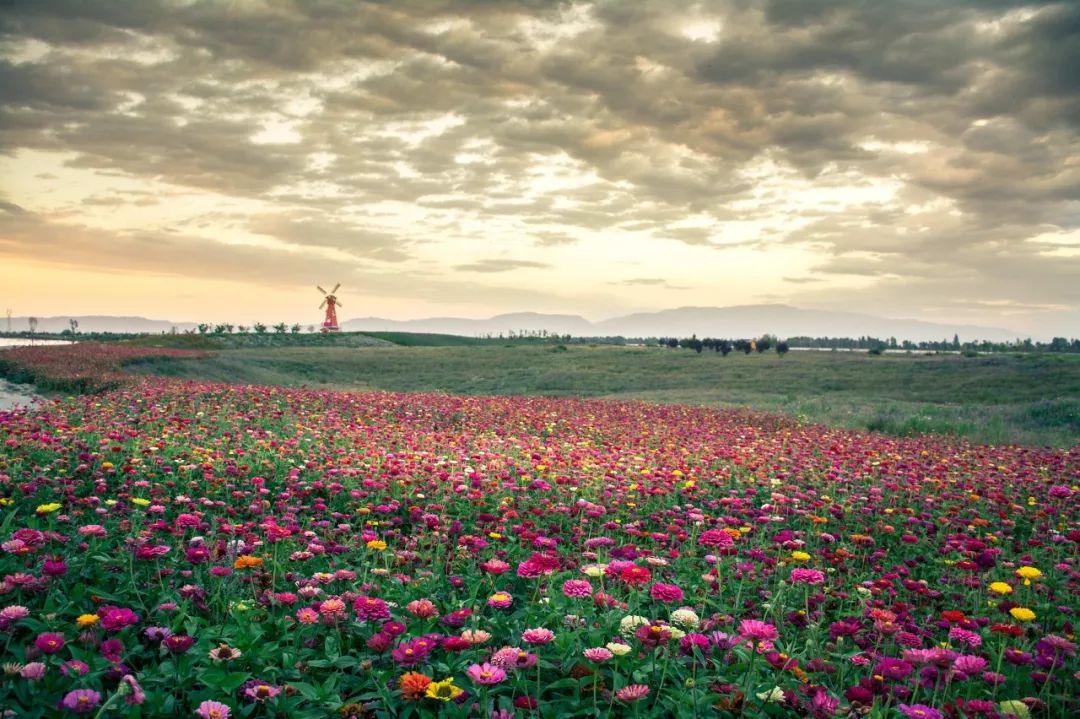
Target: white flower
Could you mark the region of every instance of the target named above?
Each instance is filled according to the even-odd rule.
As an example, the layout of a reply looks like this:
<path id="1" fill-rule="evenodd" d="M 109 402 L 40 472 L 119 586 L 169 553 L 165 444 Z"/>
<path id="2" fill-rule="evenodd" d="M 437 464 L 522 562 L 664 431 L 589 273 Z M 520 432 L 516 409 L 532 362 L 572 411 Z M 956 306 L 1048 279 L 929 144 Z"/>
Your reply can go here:
<path id="1" fill-rule="evenodd" d="M 630 636 L 634 634 L 638 628 L 651 623 L 648 618 L 638 615 L 628 615 L 621 620 L 619 626 L 619 633 L 625 636 Z"/>
<path id="2" fill-rule="evenodd" d="M 606 648 L 616 656 L 620 657 L 625 655 L 631 651 L 631 647 L 626 644 L 612 642 L 605 645 Z"/>
<path id="3" fill-rule="evenodd" d="M 774 687 L 773 689 L 756 694 L 759 700 L 768 702 L 777 703 L 782 702 L 785 696 L 784 691 L 778 687 Z"/>
<path id="4" fill-rule="evenodd" d="M 686 608 L 680 608 L 671 613 L 671 622 L 685 628 L 694 628 L 699 624 L 700 620 L 698 616 L 693 610 Z"/>

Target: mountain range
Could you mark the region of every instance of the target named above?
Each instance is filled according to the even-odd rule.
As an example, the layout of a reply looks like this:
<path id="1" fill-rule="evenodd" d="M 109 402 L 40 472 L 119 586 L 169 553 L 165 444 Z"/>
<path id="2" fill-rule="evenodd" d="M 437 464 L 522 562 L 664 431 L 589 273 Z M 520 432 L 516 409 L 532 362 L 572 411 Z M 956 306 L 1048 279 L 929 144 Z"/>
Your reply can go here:
<path id="1" fill-rule="evenodd" d="M 778 304 L 722 307 L 690 307 L 625 315 L 597 322 L 591 322 L 577 315 L 526 313 L 501 314 L 487 319 L 471 319 L 448 317 L 398 321 L 372 317 L 349 320 L 342 325 L 343 330 L 370 331 L 432 332 L 470 336 L 497 335 L 501 333 L 546 330 L 551 333 L 582 337 L 597 336 L 652 337 L 719 337 L 724 338 L 757 337 L 767 333 L 780 337 L 805 336 L 855 337 L 868 336 L 916 341 L 952 339 L 955 333 L 965 340 L 1011 341 L 1023 337 L 1018 333 L 1007 329 L 959 324 L 936 323 L 909 319 L 893 319 L 857 313 L 802 309 Z"/>
<path id="2" fill-rule="evenodd" d="M 754 337 L 767 333 L 780 337 L 805 336 L 855 337 L 868 336 L 916 341 L 950 339 L 956 334 L 963 340 L 1013 341 L 1024 336 L 1011 330 L 993 327 L 887 318 L 860 313 L 802 309 L 780 304 L 763 304 L 723 307 L 685 307 L 660 311 L 635 313 L 594 322 L 577 315 L 524 312 L 498 315 L 484 319 L 449 317 L 402 320 L 369 317 L 346 320 L 340 327 L 345 331 L 388 331 L 453 334 L 472 337 L 536 331 L 579 337 L 619 336 L 628 337 L 721 337 L 725 338 Z M 38 317 L 38 331 L 54 333 L 69 329 L 69 320 L 76 319 L 79 332 L 111 332 L 156 333 L 194 329 L 196 323 L 149 319 L 138 317 L 91 316 Z M 28 326 L 26 317 L 13 317 L 10 324 L 15 331 L 24 331 Z"/>

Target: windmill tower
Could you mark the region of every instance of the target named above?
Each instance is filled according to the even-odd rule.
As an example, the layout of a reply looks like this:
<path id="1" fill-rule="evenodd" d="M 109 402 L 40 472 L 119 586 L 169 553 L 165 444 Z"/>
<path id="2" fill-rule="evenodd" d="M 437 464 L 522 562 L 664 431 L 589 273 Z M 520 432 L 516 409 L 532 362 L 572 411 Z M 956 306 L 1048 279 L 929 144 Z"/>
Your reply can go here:
<path id="1" fill-rule="evenodd" d="M 320 309 L 325 306 L 325 317 L 321 327 L 321 332 L 334 332 L 339 331 L 338 321 L 336 313 L 336 307 L 341 306 L 334 293 L 341 287 L 339 282 L 329 293 L 320 286 L 316 288 L 325 295 L 323 302 L 319 305 Z"/>

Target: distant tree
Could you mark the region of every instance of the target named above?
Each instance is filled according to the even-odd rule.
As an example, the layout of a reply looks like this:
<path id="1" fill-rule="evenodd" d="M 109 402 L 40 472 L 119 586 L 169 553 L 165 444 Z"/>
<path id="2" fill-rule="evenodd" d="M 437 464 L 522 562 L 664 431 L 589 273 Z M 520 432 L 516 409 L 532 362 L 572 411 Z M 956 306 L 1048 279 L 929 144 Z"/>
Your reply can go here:
<path id="1" fill-rule="evenodd" d="M 70 330 L 71 334 L 76 334 L 78 330 L 79 324 L 76 319 L 72 318 L 69 321 Z"/>
<path id="2" fill-rule="evenodd" d="M 717 341 L 716 349 L 725 357 L 732 351 L 733 347 L 731 342 L 725 339 Z"/>
<path id="3" fill-rule="evenodd" d="M 952 349 L 959 350 L 961 345 L 959 339 L 958 334 L 954 334 L 954 337 L 952 341 Z"/>
<path id="4" fill-rule="evenodd" d="M 237 331 L 242 334 L 246 334 L 249 330 L 250 329 L 248 326 L 244 325 L 238 325 L 237 327 Z"/>
<path id="5" fill-rule="evenodd" d="M 234 330 L 234 325 L 233 325 L 229 323 L 225 323 L 224 326 L 225 328 L 227 333 L 231 334 Z"/>
<path id="6" fill-rule="evenodd" d="M 677 338 L 669 338 L 667 341 L 667 346 L 670 348 L 676 348 L 679 346 L 679 342 Z"/>
<path id="7" fill-rule="evenodd" d="M 197 326 L 198 334 L 205 334 L 209 331 L 211 326 L 206 323 L 199 323 Z"/>
<path id="8" fill-rule="evenodd" d="M 775 348 L 777 354 L 781 357 L 789 351 L 789 346 L 787 341 L 778 341 Z"/>
<path id="9" fill-rule="evenodd" d="M 30 333 L 33 334 L 36 332 L 38 325 L 38 318 L 34 317 L 28 317 L 28 324 Z"/>
<path id="10" fill-rule="evenodd" d="M 749 340 L 745 339 L 739 339 L 734 341 L 733 346 L 734 349 L 748 355 L 753 351 L 754 347 L 753 343 Z"/>
<path id="11" fill-rule="evenodd" d="M 260 335 L 265 334 L 268 329 L 266 325 L 260 322 L 254 322 L 253 329 L 255 333 Z"/>
<path id="12" fill-rule="evenodd" d="M 769 350 L 772 345 L 772 338 L 768 335 L 764 335 L 755 341 L 755 348 L 758 353 L 763 353 Z"/>
<path id="13" fill-rule="evenodd" d="M 279 322 L 273 326 L 275 333 L 280 334 L 285 334 L 288 328 L 287 324 L 283 322 Z"/>
<path id="14" fill-rule="evenodd" d="M 297 334 L 301 331 L 302 327 L 299 323 L 294 323 L 290 328 L 291 333 L 293 334 Z"/>
<path id="15" fill-rule="evenodd" d="M 226 324 L 215 324 L 213 328 L 213 333 L 217 335 L 222 335 L 226 333 Z"/>
<path id="16" fill-rule="evenodd" d="M 314 333 L 316 328 L 315 329 L 315 325 L 311 324 L 309 324 L 306 330 L 310 333 Z"/>
<path id="17" fill-rule="evenodd" d="M 1053 337 L 1047 349 L 1052 352 L 1064 352 L 1069 350 L 1070 344 L 1067 338 L 1061 337 Z"/>

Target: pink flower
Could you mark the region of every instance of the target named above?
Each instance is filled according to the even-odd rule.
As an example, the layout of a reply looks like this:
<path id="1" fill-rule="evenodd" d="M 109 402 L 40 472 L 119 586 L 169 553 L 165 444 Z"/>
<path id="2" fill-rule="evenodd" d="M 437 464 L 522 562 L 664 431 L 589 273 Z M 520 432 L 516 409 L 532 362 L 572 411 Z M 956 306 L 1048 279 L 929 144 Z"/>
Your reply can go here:
<path id="1" fill-rule="evenodd" d="M 319 611 L 311 607 L 304 607 L 296 611 L 296 615 L 297 621 L 301 624 L 309 625 L 318 623 L 320 619 Z"/>
<path id="2" fill-rule="evenodd" d="M 88 689 L 79 689 L 68 692 L 61 701 L 61 706 L 66 709 L 73 712 L 82 714 L 94 711 L 100 703 L 101 699 L 101 695 L 96 691 Z"/>
<path id="3" fill-rule="evenodd" d="M 656 583 L 650 589 L 650 597 L 655 600 L 667 603 L 677 602 L 682 600 L 684 596 L 683 591 L 676 585 L 660 583 Z"/>
<path id="4" fill-rule="evenodd" d="M 19 673 L 21 677 L 31 681 L 37 681 L 43 678 L 48 667 L 42 662 L 30 662 L 23 666 Z"/>
<path id="5" fill-rule="evenodd" d="M 595 647 L 583 650 L 583 655 L 589 660 L 595 663 L 601 663 L 611 659 L 615 656 L 611 651 L 603 647 Z"/>
<path id="6" fill-rule="evenodd" d="M 363 596 L 356 599 L 352 605 L 357 614 L 358 619 L 372 621 L 390 619 L 390 613 L 389 608 L 384 600 L 373 597 Z"/>
<path id="7" fill-rule="evenodd" d="M 210 700 L 203 700 L 196 710 L 196 714 L 202 719 L 229 719 L 231 710 L 230 707 L 222 703 Z"/>
<path id="8" fill-rule="evenodd" d="M 571 579 L 563 583 L 562 587 L 562 591 L 565 596 L 573 598 L 586 598 L 592 595 L 593 588 L 589 581 L 580 579 Z"/>
<path id="9" fill-rule="evenodd" d="M 437 617 L 439 613 L 435 604 L 430 599 L 420 599 L 409 602 L 406 606 L 406 611 L 415 616 L 422 619 L 433 618 Z"/>
<path id="10" fill-rule="evenodd" d="M 650 689 L 647 685 L 637 684 L 633 684 L 622 688 L 616 692 L 615 697 L 618 700 L 624 702 L 633 702 L 641 700 L 649 694 Z"/>
<path id="11" fill-rule="evenodd" d="M 506 671 L 498 666 L 488 663 L 482 664 L 474 664 L 466 670 L 466 675 L 475 682 L 482 685 L 491 685 L 499 683 L 505 680 L 507 677 Z"/>
<path id="12" fill-rule="evenodd" d="M 124 627 L 138 623 L 139 619 L 138 615 L 130 609 L 111 606 L 106 606 L 99 609 L 97 613 L 101 619 L 100 625 L 104 630 L 115 631 L 125 628 Z"/>
<path id="13" fill-rule="evenodd" d="M 734 545 L 734 541 L 729 533 L 721 529 L 710 529 L 703 532 L 698 538 L 698 544 L 702 546 L 714 548 L 726 548 Z"/>
<path id="14" fill-rule="evenodd" d="M 801 568 L 796 568 L 791 571 L 790 579 L 792 583 L 799 584 L 818 585 L 824 583 L 825 579 L 825 573 L 817 569 Z"/>
<path id="15" fill-rule="evenodd" d="M 554 632 L 545 628 L 537 628 L 533 629 L 527 629 L 523 632 L 522 639 L 529 644 L 546 644 L 554 640 L 555 636 Z"/>
<path id="16" fill-rule="evenodd" d="M 756 643 L 766 641 L 775 641 L 779 636 L 776 627 L 771 624 L 757 620 L 749 619 L 741 621 L 738 630 L 739 634 L 741 638 L 751 640 Z"/>

